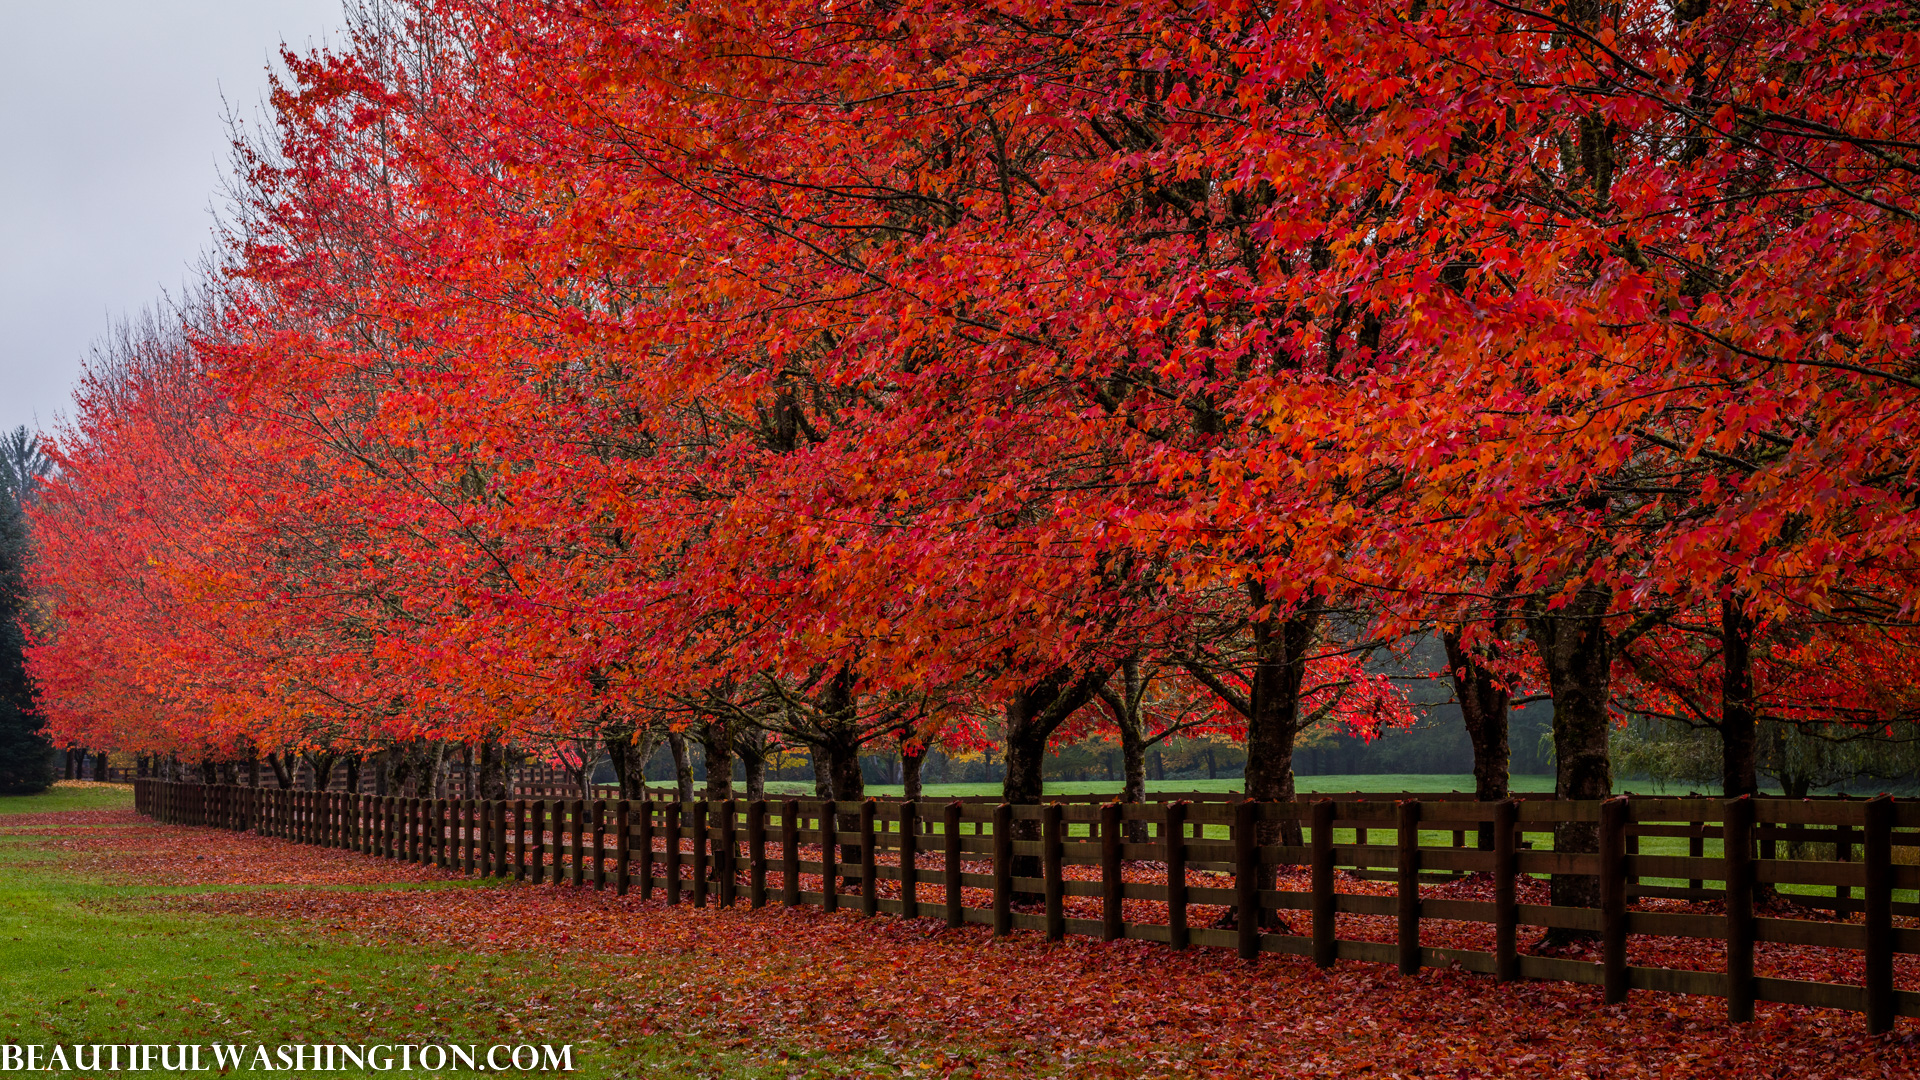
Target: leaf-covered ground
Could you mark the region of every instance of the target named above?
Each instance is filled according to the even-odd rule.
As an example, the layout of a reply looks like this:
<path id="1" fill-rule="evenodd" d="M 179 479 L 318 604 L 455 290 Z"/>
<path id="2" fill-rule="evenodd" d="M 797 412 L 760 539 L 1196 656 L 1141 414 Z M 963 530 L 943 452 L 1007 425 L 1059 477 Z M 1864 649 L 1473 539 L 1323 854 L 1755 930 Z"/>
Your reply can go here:
<path id="1" fill-rule="evenodd" d="M 1505 986 L 1448 970 L 1403 978 L 1384 966 L 1347 962 L 1325 973 L 1296 958 L 1266 957 L 1248 966 L 1224 951 L 1073 939 L 1051 946 L 1030 933 L 995 942 L 983 928 L 805 910 L 700 910 L 567 887 L 455 882 L 442 872 L 237 834 L 139 824 L 129 815 L 96 812 L 9 819 L 1 831 L 16 849 L 54 859 L 64 873 L 122 889 L 90 903 L 115 918 L 225 927 L 275 954 L 325 951 L 331 965 L 323 975 L 279 973 L 277 1012 L 254 1020 L 298 1034 L 313 1008 L 337 1031 L 384 1031 L 401 1020 L 424 1038 L 459 1030 L 590 1039 L 592 1069 L 670 1076 L 1144 1076 L 1905 1077 L 1920 1071 L 1915 1026 L 1904 1022 L 1891 1037 L 1871 1038 L 1853 1015 L 1763 1003 L 1754 1025 L 1727 1026 L 1721 1001 L 1639 993 L 1625 1006 L 1601 1007 L 1594 988 L 1530 983 Z M 166 1005 L 187 1012 L 221 988 L 181 989 Z M 351 974 L 355 963 L 386 975 Z"/>

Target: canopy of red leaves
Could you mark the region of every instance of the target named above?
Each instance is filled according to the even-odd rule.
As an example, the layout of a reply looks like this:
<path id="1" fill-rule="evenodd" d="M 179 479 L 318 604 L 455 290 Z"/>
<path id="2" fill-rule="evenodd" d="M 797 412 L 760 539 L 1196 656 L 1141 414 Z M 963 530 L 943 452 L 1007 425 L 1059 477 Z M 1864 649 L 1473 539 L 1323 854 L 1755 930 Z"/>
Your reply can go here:
<path id="1" fill-rule="evenodd" d="M 1874 646 L 1909 656 L 1920 591 L 1917 85 L 1911 12 L 1887 1 L 1395 5 L 1375 0 L 1190 5 L 702 4 L 442 0 L 370 7 L 340 47 L 288 56 L 267 127 L 247 141 L 218 276 L 173 325 L 132 343 L 88 383 L 39 515 L 49 618 L 33 663 L 61 739 L 158 750 L 380 745 L 415 737 L 540 739 L 642 714 L 666 701 L 845 674 L 860 695 L 892 696 L 934 714 L 993 707 L 1055 670 L 1100 670 L 1142 650 L 1183 657 L 1307 605 L 1351 615 L 1320 626 L 1315 664 L 1353 642 L 1481 618 L 1496 593 L 1553 609 L 1585 589 L 1612 619 L 1710 610 L 1734 596 L 1789 649 L 1828 650 L 1834 626 L 1870 626 Z M 1878 696 L 1885 670 L 1839 666 L 1823 702 Z M 1379 696 L 1344 708 L 1360 727 L 1382 715 Z"/>

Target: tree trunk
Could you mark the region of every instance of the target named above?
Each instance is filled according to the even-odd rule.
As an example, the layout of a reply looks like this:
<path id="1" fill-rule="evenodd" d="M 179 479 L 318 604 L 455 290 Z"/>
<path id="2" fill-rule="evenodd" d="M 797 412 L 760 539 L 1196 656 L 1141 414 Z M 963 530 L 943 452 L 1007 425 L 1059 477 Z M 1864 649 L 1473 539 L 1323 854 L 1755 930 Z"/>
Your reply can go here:
<path id="1" fill-rule="evenodd" d="M 295 779 L 290 759 L 277 754 L 270 753 L 266 758 L 274 773 L 276 782 L 281 790 L 289 790 L 293 788 Z"/>
<path id="2" fill-rule="evenodd" d="M 637 731 L 627 735 L 610 736 L 605 739 L 605 747 L 614 770 L 622 799 L 639 800 L 644 798 L 645 765 L 652 755 L 655 745 L 650 737 L 643 732 Z"/>
<path id="3" fill-rule="evenodd" d="M 667 738 L 675 771 L 678 799 L 683 806 L 692 802 L 694 797 L 694 779 L 689 759 L 687 743 L 683 732 L 669 728 Z"/>
<path id="4" fill-rule="evenodd" d="M 837 817 L 837 828 L 842 832 L 853 832 L 859 829 L 858 804 L 865 800 L 864 777 L 859 760 L 859 747 L 853 727 L 849 725 L 829 725 L 824 729 L 827 736 L 820 746 L 826 757 L 826 771 L 830 784 L 829 795 L 843 811 Z M 842 844 L 840 850 L 841 863 L 857 867 L 861 861 L 862 849 L 858 844 Z M 843 875 L 842 884 L 850 889 L 862 883 L 856 872 Z"/>
<path id="5" fill-rule="evenodd" d="M 1566 800 L 1602 800 L 1612 796 L 1608 743 L 1610 724 L 1608 710 L 1613 643 L 1604 622 L 1612 597 L 1610 588 L 1588 584 L 1566 606 L 1550 611 L 1537 604 L 1528 612 L 1529 629 L 1546 668 L 1554 706 L 1553 733 L 1556 758 L 1556 796 Z M 1551 881 L 1551 901 L 1555 906 L 1598 907 L 1600 881 L 1592 875 L 1554 874 Z M 1558 851 L 1584 853 L 1598 852 L 1597 826 L 1591 822 L 1566 822 L 1555 827 L 1555 846 Z M 1551 929 L 1544 940 L 1551 945 L 1592 939 L 1592 933 Z"/>
<path id="6" fill-rule="evenodd" d="M 824 760 L 825 755 L 816 744 L 809 747 L 808 755 L 809 763 L 812 773 L 816 798 L 823 799 L 830 797 L 832 786 L 831 773 Z"/>
<path id="7" fill-rule="evenodd" d="M 1745 611 L 1742 594 L 1735 594 L 1722 601 L 1721 628 L 1723 655 L 1721 690 L 1722 713 L 1720 726 L 1723 754 L 1723 791 L 1726 798 L 1757 794 L 1759 785 L 1756 752 L 1757 721 L 1755 712 L 1751 662 L 1751 647 L 1755 624 Z"/>
<path id="8" fill-rule="evenodd" d="M 903 791 L 903 799 L 910 801 L 919 801 L 922 797 L 922 772 L 927 756 L 926 748 L 903 744 L 901 751 L 901 768 Z"/>
<path id="9" fill-rule="evenodd" d="M 1099 693 L 1115 717 L 1119 732 L 1123 765 L 1123 785 L 1120 801 L 1127 804 L 1144 803 L 1147 747 L 1141 713 L 1146 681 L 1141 674 L 1138 655 L 1123 659 L 1118 672 L 1120 685 L 1116 689 L 1111 678 Z M 1128 820 L 1125 827 L 1127 842 L 1144 843 L 1148 841 L 1148 823 L 1142 820 Z"/>
<path id="10" fill-rule="evenodd" d="M 736 734 L 734 742 L 735 749 L 743 763 L 746 789 L 746 798 L 750 801 L 765 800 L 766 761 L 767 757 L 767 734 L 763 728 L 742 723 L 733 725 L 743 729 Z"/>
<path id="11" fill-rule="evenodd" d="M 511 778 L 508 773 L 506 747 L 492 740 L 483 740 L 480 745 L 479 785 L 481 793 L 478 798 L 489 800 L 504 800 L 511 796 Z"/>
<path id="12" fill-rule="evenodd" d="M 1108 667 L 1076 674 L 1071 668 L 1061 667 L 1012 695 L 1006 710 L 1005 776 L 1003 782 L 1003 800 L 1010 804 L 1038 804 L 1043 793 L 1043 766 L 1048 742 L 1060 725 L 1095 696 L 1112 672 Z M 1039 856 L 1015 856 L 1012 872 L 1015 877 L 1039 877 L 1041 872 Z M 1014 840 L 1039 840 L 1039 821 L 1018 820 L 1013 825 Z M 1037 893 L 1015 893 L 1014 902 L 1029 904 L 1041 902 Z"/>
<path id="13" fill-rule="evenodd" d="M 340 755 L 333 753 L 304 755 L 310 768 L 310 790 L 324 791 L 329 788 L 335 764 Z"/>
<path id="14" fill-rule="evenodd" d="M 1509 716 L 1511 693 L 1505 682 L 1481 664 L 1464 644 L 1458 631 L 1447 630 L 1441 634 L 1455 691 L 1473 751 L 1476 801 L 1493 802 L 1507 799 L 1510 788 Z M 1492 851 L 1494 840 L 1492 825 L 1483 825 L 1479 830 L 1479 848 Z"/>
<path id="15" fill-rule="evenodd" d="M 710 800 L 722 800 L 731 798 L 734 766 L 734 740 L 727 720 L 718 717 L 701 725 L 700 730 L 706 765 L 706 798 Z"/>
<path id="16" fill-rule="evenodd" d="M 360 789 L 362 758 L 358 753 L 346 756 L 346 789 L 349 794 L 358 794 Z"/>
<path id="17" fill-rule="evenodd" d="M 1302 724 L 1300 698 L 1306 671 L 1306 662 L 1320 619 L 1320 601 L 1309 600 L 1285 620 L 1255 619 L 1252 624 L 1254 654 L 1247 701 L 1247 729 L 1244 783 L 1246 798 L 1264 801 L 1291 801 L 1296 793 L 1292 762 L 1295 741 Z M 1304 842 L 1298 821 L 1263 822 L 1258 831 L 1259 843 L 1298 846 Z M 1269 601 L 1264 585 L 1250 580 L 1248 587 L 1250 608 L 1256 613 L 1268 607 Z M 1261 888 L 1273 888 L 1269 873 L 1262 871 Z"/>

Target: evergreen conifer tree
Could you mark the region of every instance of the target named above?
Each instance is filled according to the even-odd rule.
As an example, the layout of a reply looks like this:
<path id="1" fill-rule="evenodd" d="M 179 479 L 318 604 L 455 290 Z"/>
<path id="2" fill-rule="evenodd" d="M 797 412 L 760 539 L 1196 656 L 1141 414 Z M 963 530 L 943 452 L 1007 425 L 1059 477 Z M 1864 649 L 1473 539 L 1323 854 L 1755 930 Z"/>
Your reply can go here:
<path id="1" fill-rule="evenodd" d="M 46 789 L 55 778 L 52 746 L 42 731 L 43 723 L 35 708 L 33 688 L 25 668 L 23 620 L 29 612 L 25 570 L 31 557 L 31 540 L 25 506 L 33 497 L 38 478 L 47 472 L 47 460 L 23 425 L 4 440 L 4 467 L 0 474 L 6 497 L 0 499 L 0 794 L 26 794 Z"/>

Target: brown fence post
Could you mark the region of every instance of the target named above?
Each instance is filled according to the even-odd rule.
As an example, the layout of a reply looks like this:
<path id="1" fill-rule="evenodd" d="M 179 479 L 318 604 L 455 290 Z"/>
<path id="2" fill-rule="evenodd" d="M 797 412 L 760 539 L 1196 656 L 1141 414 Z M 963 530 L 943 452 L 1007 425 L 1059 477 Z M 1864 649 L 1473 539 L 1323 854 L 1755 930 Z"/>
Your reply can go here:
<path id="1" fill-rule="evenodd" d="M 767 875 L 766 832 L 767 802 L 763 799 L 749 802 L 747 813 L 747 840 L 749 855 L 749 905 L 752 910 L 764 907 L 767 901 L 766 879 Z"/>
<path id="2" fill-rule="evenodd" d="M 1878 1034 L 1891 1030 L 1894 1024 L 1895 993 L 1893 973 L 1893 943 L 1892 902 L 1893 880 L 1891 839 L 1895 805 L 1888 795 L 1882 794 L 1863 803 L 1864 820 L 1863 825 L 1865 884 L 1863 891 L 1866 942 L 1865 961 L 1866 1017 L 1869 1033 Z"/>
<path id="3" fill-rule="evenodd" d="M 584 883 L 586 847 L 585 843 L 586 807 L 584 800 L 573 800 L 570 804 L 570 819 L 568 835 L 571 852 L 571 885 L 576 888 L 582 887 Z"/>
<path id="4" fill-rule="evenodd" d="M 472 812 L 473 834 L 471 838 L 474 873 L 480 877 L 494 876 L 497 870 L 494 849 L 496 841 L 494 836 L 496 815 L 501 823 L 497 843 L 504 843 L 504 831 L 505 810 L 497 808 L 497 800 L 474 799 Z"/>
<path id="5" fill-rule="evenodd" d="M 862 877 L 861 906 L 864 915 L 871 916 L 878 914 L 877 861 L 875 851 L 877 838 L 876 823 L 877 801 L 869 797 L 861 803 L 859 822 L 861 838 L 861 873 Z"/>
<path id="6" fill-rule="evenodd" d="M 452 838 L 449 834 L 452 821 L 451 801 L 437 798 L 435 802 L 434 821 L 434 832 L 436 851 L 436 864 L 439 869 L 448 870 L 454 863 L 454 852 L 452 846 Z"/>
<path id="7" fill-rule="evenodd" d="M 1419 874 L 1420 857 L 1419 842 L 1420 801 L 1411 799 L 1399 801 L 1396 825 L 1397 857 L 1397 913 L 1398 969 L 1402 975 L 1416 974 L 1421 968 Z"/>
<path id="8" fill-rule="evenodd" d="M 691 804 L 692 816 L 692 848 L 691 883 L 692 903 L 695 908 L 705 908 L 708 897 L 707 875 L 710 862 L 710 849 L 711 841 L 708 803 L 704 800 L 697 800 Z"/>
<path id="9" fill-rule="evenodd" d="M 943 827 L 945 831 L 944 878 L 944 898 L 946 925 L 950 928 L 960 928 L 964 922 L 962 902 L 962 863 L 963 857 L 961 829 L 963 810 L 962 805 L 957 799 L 948 803 L 943 812 Z"/>
<path id="10" fill-rule="evenodd" d="M 1119 802 L 1108 802 L 1101 807 L 1100 820 L 1102 907 L 1102 937 L 1104 941 L 1115 941 L 1124 937 L 1122 855 L 1123 808 Z"/>
<path id="11" fill-rule="evenodd" d="M 1494 871 L 1495 977 L 1498 982 L 1511 982 L 1519 978 L 1516 833 L 1518 825 L 1518 803 L 1510 798 L 1494 804 L 1493 837 Z"/>
<path id="12" fill-rule="evenodd" d="M 1335 806 L 1331 799 L 1323 798 L 1313 802 L 1311 822 L 1312 868 L 1311 872 L 1313 957 L 1317 967 L 1330 968 L 1336 960 L 1336 897 L 1334 885 L 1334 848 L 1333 841 Z"/>
<path id="13" fill-rule="evenodd" d="M 680 903 L 680 869 L 684 858 L 680 852 L 680 822 L 684 821 L 688 804 L 681 801 L 663 804 L 662 821 L 666 822 L 666 903 Z"/>
<path id="14" fill-rule="evenodd" d="M 525 800 L 513 800 L 510 805 L 507 799 L 492 800 L 494 827 L 492 831 L 494 875 L 501 878 L 511 877 L 515 881 L 525 880 L 527 870 L 524 858 L 525 833 L 528 823 L 529 803 Z M 509 813 L 511 822 L 511 837 L 509 833 Z"/>
<path id="15" fill-rule="evenodd" d="M 1752 858 L 1754 803 L 1748 795 L 1724 803 L 1724 815 L 1727 1007 L 1729 1021 L 1748 1022 L 1753 1019 L 1755 994 L 1754 967 L 1755 921 L 1753 909 L 1753 862 Z"/>
<path id="16" fill-rule="evenodd" d="M 917 804 L 907 799 L 899 804 L 899 856 L 902 917 L 910 919 L 919 917 L 918 904 L 917 855 L 919 831 Z"/>
<path id="17" fill-rule="evenodd" d="M 466 835 L 465 854 L 465 866 L 468 877 L 481 873 L 480 839 L 481 815 L 484 804 L 470 797 L 465 800 Z"/>
<path id="18" fill-rule="evenodd" d="M 822 909 L 829 912 L 837 911 L 838 901 L 837 885 L 839 862 L 838 851 L 836 803 L 830 799 L 822 802 L 820 806 L 819 830 L 822 864 Z"/>
<path id="19" fill-rule="evenodd" d="M 591 805 L 592 828 L 593 888 L 597 891 L 604 890 L 607 876 L 605 870 L 606 802 L 602 799 L 594 799 Z"/>
<path id="20" fill-rule="evenodd" d="M 1630 802 L 1624 797 L 1615 797 L 1602 802 L 1599 830 L 1602 933 L 1603 999 L 1608 1005 L 1624 1002 L 1628 997 L 1627 944 L 1627 894 L 1628 886 L 1626 841 Z"/>
<path id="21" fill-rule="evenodd" d="M 1261 929 L 1259 880 L 1260 874 L 1260 856 L 1257 838 L 1260 804 L 1252 799 L 1244 799 L 1236 805 L 1233 832 L 1235 872 L 1237 944 L 1239 958 L 1246 960 L 1256 959 L 1259 953 Z"/>
<path id="22" fill-rule="evenodd" d="M 995 936 L 1008 936 L 1012 931 L 1011 898 L 1013 889 L 1012 872 L 1012 809 L 1009 804 L 1001 803 L 995 806 L 992 818 L 993 837 L 992 842 L 994 883 L 993 906 L 993 932 Z"/>
<path id="23" fill-rule="evenodd" d="M 1057 801 L 1043 804 L 1042 815 L 1043 879 L 1045 936 L 1047 941 L 1061 941 L 1065 932 L 1063 863 L 1064 827 L 1064 810 Z"/>
<path id="24" fill-rule="evenodd" d="M 1697 859 L 1704 857 L 1705 824 L 1704 820 L 1695 820 L 1690 822 L 1688 848 L 1689 857 Z M 1705 882 L 1701 879 L 1690 879 L 1688 885 L 1690 890 L 1702 890 Z"/>
<path id="25" fill-rule="evenodd" d="M 1171 948 L 1178 950 L 1188 948 L 1189 940 L 1186 870 L 1185 825 L 1188 804 L 1184 799 L 1166 803 L 1162 841 L 1165 848 L 1164 860 L 1166 865 L 1169 944 Z"/>
<path id="26" fill-rule="evenodd" d="M 737 800 L 727 799 L 717 803 L 722 817 L 715 862 L 718 905 L 723 908 L 729 908 L 735 905 L 737 889 Z"/>
<path id="27" fill-rule="evenodd" d="M 654 891 L 655 844 L 655 832 L 654 823 L 656 802 L 649 798 L 643 798 L 640 803 L 640 866 L 639 870 L 641 897 L 643 901 L 651 899 Z"/>
<path id="28" fill-rule="evenodd" d="M 546 834 L 548 822 L 546 800 L 533 800 L 528 806 L 528 814 L 524 826 L 526 833 L 524 841 L 528 864 L 526 870 L 528 880 L 535 885 L 543 884 L 546 880 L 547 858 Z M 559 868 L 557 862 L 554 867 L 555 876 L 558 877 Z"/>
<path id="29" fill-rule="evenodd" d="M 619 799 L 615 807 L 615 890 L 617 896 L 624 896 L 628 894 L 630 877 L 630 800 Z"/>
<path id="30" fill-rule="evenodd" d="M 1835 828 L 1835 856 L 1837 862 L 1846 863 L 1853 861 L 1853 826 L 1843 823 Z M 1842 902 L 1852 899 L 1852 889 L 1850 885 L 1835 885 L 1835 903 L 1833 910 L 1836 917 L 1843 917 L 1851 905 Z M 1847 798 L 1842 795 L 1843 804 Z"/>
<path id="31" fill-rule="evenodd" d="M 790 908 L 799 906 L 801 902 L 799 844 L 801 830 L 800 805 L 798 800 L 789 799 L 782 806 L 782 837 L 783 905 Z"/>

